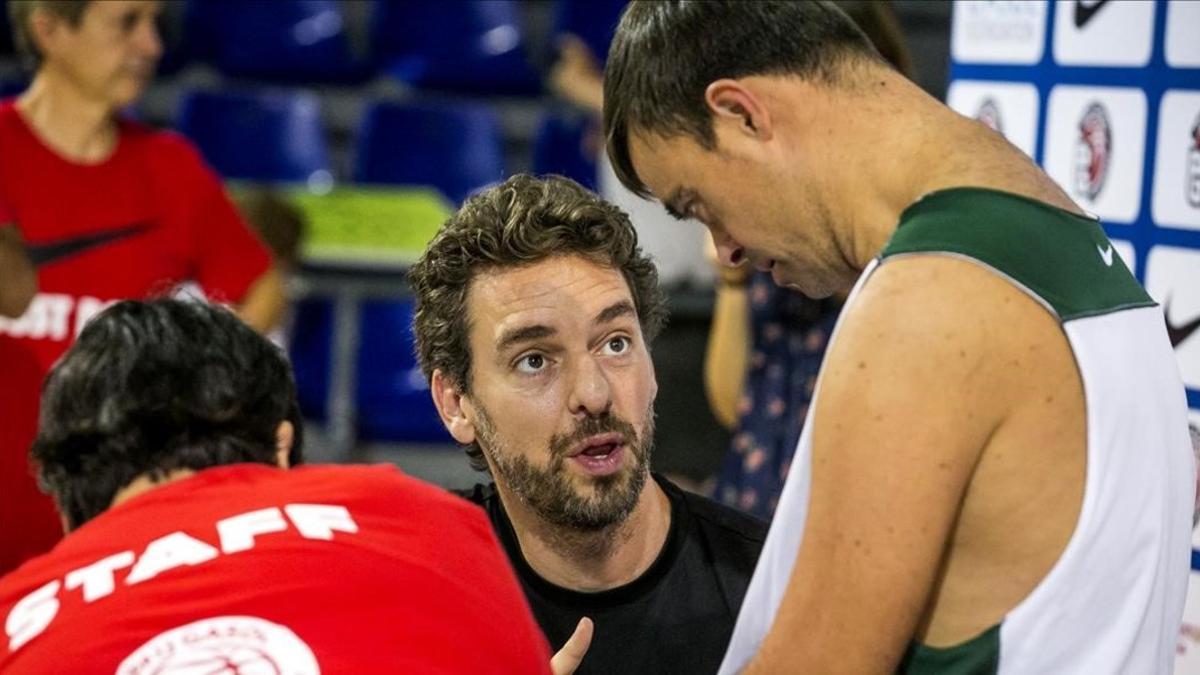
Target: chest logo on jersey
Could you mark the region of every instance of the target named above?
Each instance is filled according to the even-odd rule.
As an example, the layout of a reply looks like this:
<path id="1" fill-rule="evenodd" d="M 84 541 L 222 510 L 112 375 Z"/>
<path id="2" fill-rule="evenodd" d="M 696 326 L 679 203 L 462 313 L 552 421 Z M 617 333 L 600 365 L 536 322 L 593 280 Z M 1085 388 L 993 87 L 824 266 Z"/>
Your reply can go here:
<path id="1" fill-rule="evenodd" d="M 294 527 L 299 536 L 306 540 L 332 541 L 335 532 L 357 534 L 358 526 L 345 506 L 316 504 L 287 504 L 282 508 L 272 507 L 239 514 L 217 521 L 215 526 L 219 547 L 181 531 L 176 531 L 151 541 L 138 557 L 131 549 L 113 554 L 47 583 L 25 596 L 12 607 L 5 620 L 5 629 L 9 639 L 8 651 L 14 652 L 48 628 L 61 608 L 60 590 L 81 591 L 82 602 L 91 603 L 111 595 L 117 590 L 116 572 L 129 568 L 122 585 L 127 587 L 147 582 L 170 570 L 204 564 L 217 558 L 254 549 L 258 537 L 287 531 Z"/>
<path id="2" fill-rule="evenodd" d="M 27 244 L 28 255 L 35 265 L 41 266 L 56 262 L 89 250 L 141 234 L 150 229 L 151 225 L 145 222 L 139 222 L 95 233 L 90 233 L 49 242 Z"/>
<path id="3" fill-rule="evenodd" d="M 104 309 L 116 301 L 104 300 L 88 296 L 77 297 L 65 294 L 53 293 L 38 293 L 22 316 L 15 319 L 0 318 L 0 335 L 38 340 L 50 340 L 58 342 L 72 339 L 80 333 L 88 322 Z"/>
<path id="4" fill-rule="evenodd" d="M 194 622 L 164 632 L 146 643 L 124 660 L 117 668 L 116 675 L 219 673 L 231 672 L 253 674 L 319 675 L 320 668 L 311 648 L 295 633 L 285 626 L 252 616 L 221 616 Z"/>

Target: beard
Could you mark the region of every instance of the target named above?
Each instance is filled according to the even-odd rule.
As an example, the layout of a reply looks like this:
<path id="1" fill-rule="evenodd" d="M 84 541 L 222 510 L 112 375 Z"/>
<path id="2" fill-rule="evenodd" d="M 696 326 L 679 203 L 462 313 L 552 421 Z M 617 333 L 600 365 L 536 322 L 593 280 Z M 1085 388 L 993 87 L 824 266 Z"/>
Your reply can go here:
<path id="1" fill-rule="evenodd" d="M 552 436 L 549 445 L 550 460 L 545 468 L 534 465 L 527 457 L 508 451 L 498 437 L 491 419 L 484 408 L 477 403 L 479 446 L 490 461 L 496 479 L 526 504 L 545 522 L 580 532 L 595 532 L 624 521 L 636 506 L 648 475 L 653 442 L 654 426 L 653 407 L 648 408 L 644 432 L 640 436 L 631 424 L 610 413 L 584 419 L 571 433 Z M 613 475 L 585 477 L 592 490 L 578 487 L 566 465 L 568 454 L 578 443 L 594 434 L 619 432 L 626 452 L 632 453 L 633 461 Z"/>

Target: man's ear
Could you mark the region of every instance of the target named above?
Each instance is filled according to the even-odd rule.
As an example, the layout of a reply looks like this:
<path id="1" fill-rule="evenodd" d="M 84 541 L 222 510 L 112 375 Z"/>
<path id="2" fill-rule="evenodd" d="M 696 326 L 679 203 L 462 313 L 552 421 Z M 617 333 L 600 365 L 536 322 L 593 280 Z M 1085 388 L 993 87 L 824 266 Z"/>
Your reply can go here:
<path id="1" fill-rule="evenodd" d="M 444 425 L 454 439 L 462 445 L 468 445 L 476 440 L 476 430 L 473 422 L 467 414 L 471 404 L 455 383 L 439 369 L 435 369 L 431 377 L 430 388 L 434 404 Z"/>
<path id="2" fill-rule="evenodd" d="M 774 132 L 772 119 L 762 99 L 741 80 L 724 78 L 711 82 L 705 90 L 705 102 L 709 110 L 714 116 L 714 132 L 721 136 L 728 134 L 735 134 L 761 141 L 770 140 Z"/>
<path id="3" fill-rule="evenodd" d="M 279 424 L 276 430 L 276 442 L 275 446 L 276 454 L 275 459 L 278 466 L 285 469 L 290 468 L 289 456 L 295 441 L 295 428 L 291 422 L 285 420 Z"/>
<path id="4" fill-rule="evenodd" d="M 29 24 L 29 37 L 34 49 L 44 60 L 48 52 L 52 51 L 56 40 L 64 30 L 71 28 L 68 21 L 44 7 L 35 7 L 30 13 L 28 20 Z"/>

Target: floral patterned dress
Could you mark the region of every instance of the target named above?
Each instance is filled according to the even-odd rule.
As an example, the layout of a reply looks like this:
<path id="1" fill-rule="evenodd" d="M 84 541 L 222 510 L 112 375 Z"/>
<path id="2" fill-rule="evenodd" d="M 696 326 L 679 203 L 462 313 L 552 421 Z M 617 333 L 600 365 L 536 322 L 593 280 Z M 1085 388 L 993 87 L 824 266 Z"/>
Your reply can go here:
<path id="1" fill-rule="evenodd" d="M 752 346 L 746 377 L 738 405 L 738 420 L 731 446 L 714 487 L 714 499 L 767 520 L 772 517 L 811 401 L 823 356 L 842 304 L 833 299 L 817 301 L 776 286 L 768 274 L 756 273 L 749 284 Z"/>

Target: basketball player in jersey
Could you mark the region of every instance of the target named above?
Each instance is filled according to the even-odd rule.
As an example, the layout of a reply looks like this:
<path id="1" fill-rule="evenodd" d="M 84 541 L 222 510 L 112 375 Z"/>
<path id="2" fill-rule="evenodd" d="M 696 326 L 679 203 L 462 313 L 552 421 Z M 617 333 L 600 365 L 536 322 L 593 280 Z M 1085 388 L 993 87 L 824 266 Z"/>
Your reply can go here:
<path id="1" fill-rule="evenodd" d="M 827 354 L 791 472 L 721 669 L 721 673 L 1167 673 L 1172 665 L 1188 574 L 1195 468 L 1188 438 L 1184 393 L 1160 310 L 1130 274 L 1101 227 L 1021 152 L 985 126 L 952 112 L 887 66 L 846 16 L 826 2 L 632 2 L 623 18 L 606 64 L 605 128 L 612 164 L 626 186 L 708 226 L 723 262 L 769 270 L 777 283 L 816 298 L 854 287 Z"/>

